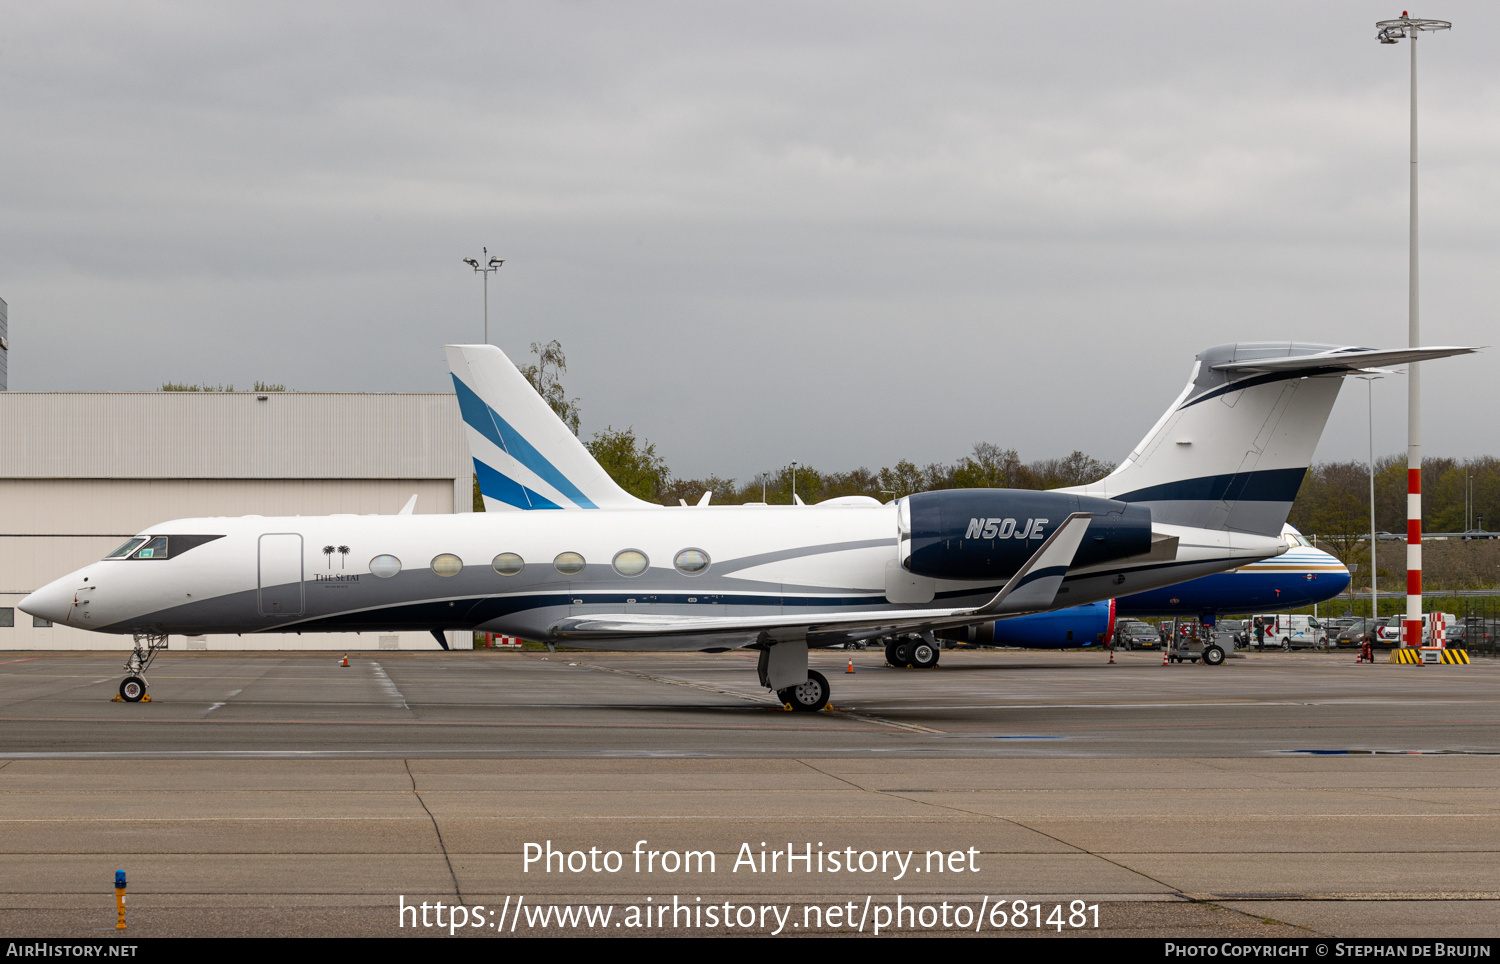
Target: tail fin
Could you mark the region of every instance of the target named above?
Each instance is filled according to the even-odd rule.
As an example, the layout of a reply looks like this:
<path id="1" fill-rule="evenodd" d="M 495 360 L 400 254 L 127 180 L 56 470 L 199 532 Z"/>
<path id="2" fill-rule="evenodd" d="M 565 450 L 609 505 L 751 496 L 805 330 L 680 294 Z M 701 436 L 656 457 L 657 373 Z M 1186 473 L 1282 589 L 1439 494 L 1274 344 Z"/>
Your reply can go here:
<path id="1" fill-rule="evenodd" d="M 1066 491 L 1149 505 L 1154 522 L 1275 536 L 1281 532 L 1345 376 L 1379 367 L 1472 352 L 1472 347 L 1381 350 L 1292 342 L 1225 344 L 1199 353 L 1187 387 L 1134 451 L 1105 479 Z"/>
<path id="2" fill-rule="evenodd" d="M 502 352 L 493 346 L 458 345 L 445 348 L 467 433 L 481 493 L 487 510 L 631 508 L 649 506 L 620 488 Z"/>

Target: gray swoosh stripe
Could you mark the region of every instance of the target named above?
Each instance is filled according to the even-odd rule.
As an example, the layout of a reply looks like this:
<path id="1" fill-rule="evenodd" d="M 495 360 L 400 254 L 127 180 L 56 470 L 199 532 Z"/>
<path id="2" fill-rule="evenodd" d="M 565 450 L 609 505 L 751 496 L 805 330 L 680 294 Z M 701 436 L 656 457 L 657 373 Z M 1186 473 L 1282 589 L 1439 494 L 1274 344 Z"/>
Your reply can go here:
<path id="1" fill-rule="evenodd" d="M 720 574 L 739 571 L 772 562 L 833 552 L 867 548 L 888 547 L 895 548 L 895 538 L 851 541 L 800 547 L 757 554 L 738 558 L 727 563 L 713 562 L 711 571 Z"/>

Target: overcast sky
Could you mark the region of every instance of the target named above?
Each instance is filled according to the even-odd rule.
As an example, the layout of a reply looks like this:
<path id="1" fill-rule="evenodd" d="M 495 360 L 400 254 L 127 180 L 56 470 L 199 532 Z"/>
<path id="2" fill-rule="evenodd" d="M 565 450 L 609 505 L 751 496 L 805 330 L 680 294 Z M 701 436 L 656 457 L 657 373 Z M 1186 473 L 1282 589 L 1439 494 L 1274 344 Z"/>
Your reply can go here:
<path id="1" fill-rule="evenodd" d="M 561 340 L 570 364 L 565 386 L 582 401 L 584 437 L 610 423 L 652 439 L 677 475 L 750 476 L 795 460 L 827 469 L 957 459 L 981 439 L 1017 448 L 1026 460 L 1082 451 L 1120 460 L 1179 392 L 1198 350 L 1227 341 L 1289 339 L 1393 347 L 1407 344 L 1408 48 L 1375 43 L 1373 21 L 1402 12 L 1370 3 L 527 3 L 0 3 L 0 296 L 9 302 L 12 390 L 151 390 L 168 380 L 284 383 L 299 390 L 448 391 L 441 344 L 482 340 L 481 281 L 459 260 L 488 248 L 507 262 L 490 284 L 490 340 L 520 360 L 532 341 Z M 1451 1 L 1413 14 L 1453 20 L 1454 30 L 1420 40 L 1424 343 L 1494 345 L 1500 260 L 1500 5 Z M 1500 349 L 1424 368 L 1426 454 L 1500 454 Z M 1342 395 L 1318 457 L 1365 457 L 1364 385 Z M 1376 384 L 1377 453 L 1404 451 L 1406 387 L 1399 377 Z"/>

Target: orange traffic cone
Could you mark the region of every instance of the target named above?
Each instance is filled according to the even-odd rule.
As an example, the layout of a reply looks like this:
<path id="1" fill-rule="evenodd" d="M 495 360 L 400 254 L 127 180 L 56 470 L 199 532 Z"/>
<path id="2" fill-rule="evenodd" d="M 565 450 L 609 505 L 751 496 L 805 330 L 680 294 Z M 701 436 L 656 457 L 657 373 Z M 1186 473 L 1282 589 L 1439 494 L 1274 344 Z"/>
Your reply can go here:
<path id="1" fill-rule="evenodd" d="M 346 653 L 343 657 L 341 664 L 341 666 L 346 668 L 350 666 Z"/>
<path id="2" fill-rule="evenodd" d="M 1163 651 L 1163 659 L 1162 666 L 1169 666 L 1168 651 L 1164 646 Z"/>
<path id="3" fill-rule="evenodd" d="M 854 674 L 855 671 L 851 657 L 848 662 L 848 666 L 845 674 Z"/>
<path id="4" fill-rule="evenodd" d="M 1110 656 L 1109 661 L 1110 666 L 1115 664 L 1114 653 L 1114 648 L 1111 646 L 1109 649 Z"/>

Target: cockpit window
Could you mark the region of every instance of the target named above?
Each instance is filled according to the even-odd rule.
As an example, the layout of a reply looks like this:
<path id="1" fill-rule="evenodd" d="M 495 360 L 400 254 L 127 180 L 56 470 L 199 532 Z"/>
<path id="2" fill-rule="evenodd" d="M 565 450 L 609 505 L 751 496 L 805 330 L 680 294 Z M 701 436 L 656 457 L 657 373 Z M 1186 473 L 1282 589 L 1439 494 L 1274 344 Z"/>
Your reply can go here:
<path id="1" fill-rule="evenodd" d="M 145 546 L 140 549 L 134 554 L 133 559 L 164 559 L 168 557 L 168 542 L 167 537 L 161 536 L 150 539 Z"/>
<path id="2" fill-rule="evenodd" d="M 104 558 L 111 559 L 122 558 L 128 555 L 145 543 L 146 539 L 137 537 L 129 540 Z"/>
<path id="3" fill-rule="evenodd" d="M 198 546 L 225 537 L 221 535 L 173 535 L 137 537 L 128 541 L 106 557 L 106 559 L 127 558 L 134 560 L 158 560 L 177 557 Z"/>

